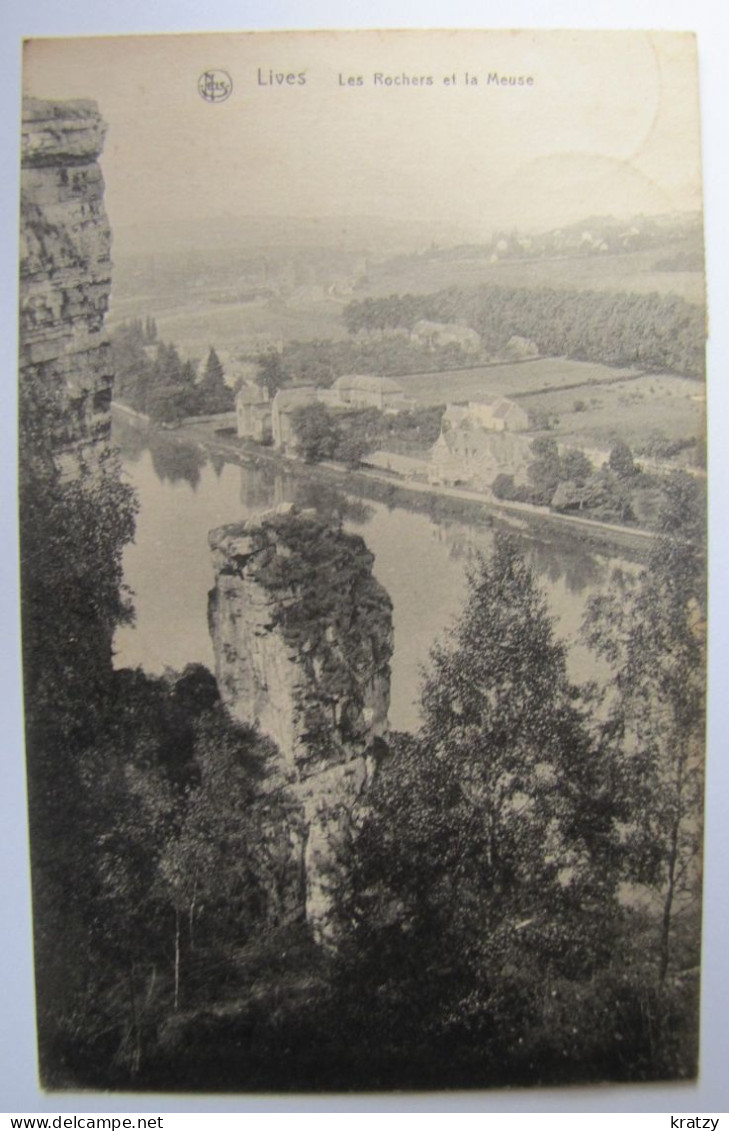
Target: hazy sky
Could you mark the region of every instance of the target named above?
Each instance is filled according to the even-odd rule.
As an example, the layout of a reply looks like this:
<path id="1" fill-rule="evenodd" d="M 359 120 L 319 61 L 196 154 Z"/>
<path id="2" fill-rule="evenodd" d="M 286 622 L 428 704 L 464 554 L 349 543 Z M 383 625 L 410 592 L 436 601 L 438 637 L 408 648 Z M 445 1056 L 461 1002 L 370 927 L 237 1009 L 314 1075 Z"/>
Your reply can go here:
<path id="1" fill-rule="evenodd" d="M 676 33 L 608 32 L 410 32 L 300 33 L 35 40 L 25 47 L 25 93 L 55 99 L 95 98 L 109 127 L 103 160 L 111 225 L 152 232 L 161 221 L 228 216 L 378 216 L 441 221 L 484 236 L 504 225 L 544 228 L 603 213 L 624 215 L 700 208 L 698 101 L 693 38 Z M 198 93 L 198 77 L 207 69 L 225 70 L 233 80 L 233 93 L 224 101 L 209 104 Z M 515 86 L 486 81 L 493 74 L 534 80 Z M 432 83 L 385 83 L 402 77 L 432 79 Z"/>

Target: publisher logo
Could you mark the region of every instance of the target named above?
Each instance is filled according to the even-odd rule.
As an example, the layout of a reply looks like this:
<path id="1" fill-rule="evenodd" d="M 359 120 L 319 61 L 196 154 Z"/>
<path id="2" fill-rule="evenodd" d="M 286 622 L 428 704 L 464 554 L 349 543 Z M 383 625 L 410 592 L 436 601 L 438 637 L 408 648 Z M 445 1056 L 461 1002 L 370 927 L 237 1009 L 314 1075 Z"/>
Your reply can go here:
<path id="1" fill-rule="evenodd" d="M 202 73 L 198 81 L 198 91 L 201 97 L 207 102 L 214 103 L 225 101 L 232 94 L 233 85 L 232 80 L 227 72 L 222 70 L 209 70 Z"/>

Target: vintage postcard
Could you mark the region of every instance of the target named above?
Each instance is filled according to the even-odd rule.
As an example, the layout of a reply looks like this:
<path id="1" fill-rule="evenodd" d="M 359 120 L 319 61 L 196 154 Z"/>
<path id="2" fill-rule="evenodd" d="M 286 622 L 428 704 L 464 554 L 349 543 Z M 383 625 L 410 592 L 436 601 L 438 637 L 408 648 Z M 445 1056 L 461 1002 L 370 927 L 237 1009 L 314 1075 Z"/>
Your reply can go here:
<path id="1" fill-rule="evenodd" d="M 40 1075 L 45 1088 L 254 1093 L 466 1089 L 695 1079 L 698 1069 L 705 659 L 705 298 L 696 41 L 676 32 L 414 31 L 294 32 L 32 40 L 25 43 L 22 133 L 19 398 L 23 642 Z"/>

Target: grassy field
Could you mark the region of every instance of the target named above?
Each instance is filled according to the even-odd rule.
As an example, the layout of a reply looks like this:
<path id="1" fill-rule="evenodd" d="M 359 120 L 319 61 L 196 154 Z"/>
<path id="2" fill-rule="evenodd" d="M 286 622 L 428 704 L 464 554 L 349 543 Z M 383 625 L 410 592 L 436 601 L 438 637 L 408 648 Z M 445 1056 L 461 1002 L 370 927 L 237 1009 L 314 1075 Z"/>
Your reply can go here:
<path id="1" fill-rule="evenodd" d="M 540 411 L 550 417 L 554 436 L 581 445 L 603 446 L 619 435 L 633 446 L 643 444 L 658 430 L 670 439 L 695 438 L 704 426 L 704 388 L 702 384 L 685 378 L 662 374 L 642 374 L 636 370 L 616 369 L 597 364 L 551 358 L 509 365 L 484 366 L 471 370 L 405 376 L 397 379 L 408 395 L 423 403 L 440 403 L 476 399 L 485 394 L 517 395 L 523 408 Z"/>
<path id="2" fill-rule="evenodd" d="M 212 303 L 203 299 L 191 300 L 188 296 L 176 303 L 159 301 L 149 294 L 114 302 L 108 321 L 110 329 L 122 322 L 152 315 L 157 323 L 161 340 L 174 342 L 184 355 L 202 357 L 212 346 L 231 351 L 256 349 L 256 343 L 264 339 L 275 341 L 324 339 L 345 337 L 346 331 L 341 316 L 342 304 L 328 298 L 294 302 L 278 300 L 256 303 Z"/>
<path id="3" fill-rule="evenodd" d="M 370 269 L 367 283 L 357 297 L 384 295 L 392 293 L 426 293 L 450 286 L 464 287 L 485 284 L 526 288 L 550 287 L 560 289 L 621 291 L 639 293 L 675 294 L 695 304 L 705 303 L 705 279 L 701 271 L 654 271 L 653 266 L 661 256 L 655 249 L 633 253 L 587 257 L 523 260 L 508 260 L 492 263 L 487 259 L 468 259 L 454 260 L 422 258 L 395 261 Z"/>
<path id="4" fill-rule="evenodd" d="M 704 426 L 705 399 L 703 386 L 687 379 L 668 375 L 656 374 L 642 376 L 635 380 L 607 385 L 597 385 L 581 390 L 556 390 L 545 393 L 537 393 L 520 401 L 523 406 L 540 410 L 552 417 L 552 431 L 557 438 L 573 440 L 577 444 L 607 444 L 617 435 L 633 446 L 640 445 L 658 431 L 671 440 L 696 438 Z"/>
<path id="5" fill-rule="evenodd" d="M 546 388 L 579 385 L 601 384 L 631 376 L 639 371 L 613 368 L 595 363 L 574 361 L 560 358 L 547 358 L 513 364 L 500 364 L 481 366 L 473 369 L 444 371 L 436 374 L 420 374 L 401 376 L 396 379 L 408 395 L 421 402 L 430 404 L 475 399 L 484 394 L 498 394 L 508 396 L 536 393 Z"/>

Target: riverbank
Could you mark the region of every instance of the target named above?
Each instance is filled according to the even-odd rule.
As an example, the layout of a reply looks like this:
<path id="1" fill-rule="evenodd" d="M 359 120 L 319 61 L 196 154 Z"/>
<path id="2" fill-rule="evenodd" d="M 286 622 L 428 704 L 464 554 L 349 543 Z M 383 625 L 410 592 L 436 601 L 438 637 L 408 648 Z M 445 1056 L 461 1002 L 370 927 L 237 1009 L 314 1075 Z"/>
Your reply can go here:
<path id="1" fill-rule="evenodd" d="M 162 430 L 168 439 L 197 444 L 208 453 L 238 465 L 258 467 L 272 463 L 285 473 L 320 482 L 335 483 L 341 490 L 385 503 L 427 513 L 436 519 L 451 519 L 483 525 L 505 525 L 544 539 L 567 536 L 599 550 L 615 549 L 632 557 L 643 558 L 656 538 L 654 532 L 641 528 L 619 526 L 573 515 L 560 514 L 543 507 L 522 503 L 497 500 L 463 488 L 435 485 L 415 480 L 404 480 L 392 474 L 364 468 L 352 469 L 334 462 L 310 464 L 283 456 L 280 452 L 237 437 L 234 431 L 234 414 L 227 417 L 191 418 Z M 115 404 L 127 418 L 138 420 L 141 427 L 157 430 L 158 426 L 142 414 Z M 224 427 L 227 419 L 230 431 Z"/>

